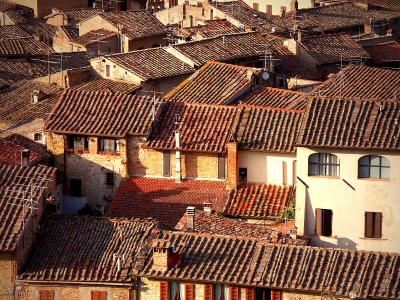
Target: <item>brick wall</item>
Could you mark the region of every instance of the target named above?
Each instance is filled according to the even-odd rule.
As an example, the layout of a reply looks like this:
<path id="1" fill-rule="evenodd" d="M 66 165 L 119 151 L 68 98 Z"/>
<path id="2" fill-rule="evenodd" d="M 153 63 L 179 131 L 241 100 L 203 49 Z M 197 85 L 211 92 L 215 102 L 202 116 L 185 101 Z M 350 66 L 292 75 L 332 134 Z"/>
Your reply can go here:
<path id="1" fill-rule="evenodd" d="M 129 137 L 127 146 L 128 150 L 128 164 L 129 176 L 140 176 L 163 177 L 163 153 L 164 152 L 141 147 L 145 142 L 145 138 Z M 214 154 L 189 152 L 182 152 L 181 158 L 182 174 L 182 178 L 193 178 L 216 179 L 218 178 L 218 155 Z M 171 160 L 172 176 L 177 178 L 175 152 L 171 150 Z"/>
<path id="2" fill-rule="evenodd" d="M 0 299 L 5 300 L 11 300 L 13 299 L 12 294 L 13 296 L 13 284 L 15 279 L 16 265 L 15 261 L 14 260 L 11 255 L 1 254 L 0 255 Z"/>
<path id="3" fill-rule="evenodd" d="M 6 137 L 12 134 L 16 133 L 24 136 L 30 139 L 34 139 L 33 138 L 34 133 L 39 133 L 43 132 L 44 124 L 44 123 L 43 119 L 35 119 L 30 122 L 25 123 L 19 126 L 12 127 L 11 129 L 5 130 L 0 132 L 0 137 Z"/>

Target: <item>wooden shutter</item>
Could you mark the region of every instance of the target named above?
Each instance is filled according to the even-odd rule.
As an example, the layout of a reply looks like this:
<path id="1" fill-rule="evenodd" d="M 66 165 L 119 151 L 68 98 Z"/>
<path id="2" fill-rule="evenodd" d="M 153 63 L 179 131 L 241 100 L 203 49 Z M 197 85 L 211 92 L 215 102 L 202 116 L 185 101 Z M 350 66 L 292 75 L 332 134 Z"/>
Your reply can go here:
<path id="1" fill-rule="evenodd" d="M 54 290 L 44 290 L 39 292 L 39 300 L 54 300 L 55 293 Z"/>
<path id="2" fill-rule="evenodd" d="M 255 300 L 255 289 L 253 288 L 246 288 L 246 300 Z"/>
<path id="3" fill-rule="evenodd" d="M 226 175 L 226 160 L 224 156 L 220 155 L 218 157 L 218 179 L 224 179 L 226 178 L 225 173 Z"/>
<path id="4" fill-rule="evenodd" d="M 230 300 L 239 300 L 239 288 L 236 286 L 230 286 Z"/>
<path id="5" fill-rule="evenodd" d="M 194 284 L 190 283 L 186 283 L 185 286 L 185 300 L 194 300 L 195 296 L 194 291 L 195 293 L 195 289 Z"/>
<path id="6" fill-rule="evenodd" d="M 316 227 L 315 232 L 316 230 L 316 235 L 321 236 L 323 233 L 323 214 L 322 209 L 316 209 Z"/>
<path id="7" fill-rule="evenodd" d="M 374 213 L 374 238 L 381 238 L 382 236 L 382 213 Z"/>
<path id="8" fill-rule="evenodd" d="M 172 176 L 171 175 L 171 162 L 170 151 L 164 151 L 163 154 L 163 176 L 168 177 Z"/>
<path id="9" fill-rule="evenodd" d="M 107 300 L 107 292 L 105 291 L 92 291 L 91 294 L 91 300 Z"/>
<path id="10" fill-rule="evenodd" d="M 271 290 L 271 300 L 282 300 L 282 291 L 278 290 Z"/>
<path id="11" fill-rule="evenodd" d="M 165 281 L 161 281 L 160 284 L 160 300 L 169 300 L 169 283 Z"/>
<path id="12" fill-rule="evenodd" d="M 213 285 L 211 284 L 205 284 L 204 287 L 204 300 L 214 300 L 214 292 Z"/>
<path id="13" fill-rule="evenodd" d="M 372 238 L 374 235 L 374 225 L 373 227 L 374 219 L 374 213 L 372 212 L 365 212 L 365 237 L 370 238 Z"/>

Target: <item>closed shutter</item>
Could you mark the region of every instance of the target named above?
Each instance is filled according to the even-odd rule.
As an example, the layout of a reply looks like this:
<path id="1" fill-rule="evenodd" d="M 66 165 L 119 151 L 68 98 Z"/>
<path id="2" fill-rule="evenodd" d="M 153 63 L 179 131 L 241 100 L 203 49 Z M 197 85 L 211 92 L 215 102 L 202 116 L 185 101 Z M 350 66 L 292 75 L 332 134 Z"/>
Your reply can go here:
<path id="1" fill-rule="evenodd" d="M 194 289 L 194 284 L 188 283 L 186 283 L 185 286 L 185 300 L 194 300 L 195 294 L 194 296 L 195 287 Z"/>
<path id="2" fill-rule="evenodd" d="M 255 300 L 255 289 L 253 288 L 246 288 L 246 300 Z"/>
<path id="3" fill-rule="evenodd" d="M 382 236 L 382 213 L 375 213 L 374 216 L 375 216 L 374 221 L 374 237 L 377 238 L 381 238 Z"/>
<path id="4" fill-rule="evenodd" d="M 39 292 L 39 300 L 54 300 L 54 296 L 55 294 L 54 290 L 44 290 Z"/>
<path id="5" fill-rule="evenodd" d="M 204 300 L 214 300 L 214 294 L 213 285 L 209 284 L 205 284 L 204 287 Z"/>
<path id="6" fill-rule="evenodd" d="M 169 286 L 168 282 L 164 281 L 163 281 L 161 282 L 160 283 L 160 300 L 169 300 Z"/>
<path id="7" fill-rule="evenodd" d="M 235 286 L 231 286 L 230 289 L 230 300 L 239 300 L 239 288 Z"/>
<path id="8" fill-rule="evenodd" d="M 278 290 L 271 290 L 271 300 L 281 300 L 282 298 L 282 291 Z"/>
<path id="9" fill-rule="evenodd" d="M 226 178 L 225 173 L 226 175 L 226 160 L 224 156 L 220 155 L 218 157 L 218 179 L 224 179 Z"/>
<path id="10" fill-rule="evenodd" d="M 107 300 L 107 292 L 105 291 L 92 291 L 91 294 L 91 300 Z"/>
<path id="11" fill-rule="evenodd" d="M 323 215 L 322 209 L 316 209 L 316 235 L 321 236 L 323 233 L 323 219 L 322 215 Z"/>
<path id="12" fill-rule="evenodd" d="M 365 237 L 369 238 L 373 238 L 374 234 L 374 213 L 372 212 L 365 212 Z"/>
<path id="13" fill-rule="evenodd" d="M 172 176 L 171 163 L 170 151 L 164 151 L 163 154 L 163 176 L 168 177 Z"/>

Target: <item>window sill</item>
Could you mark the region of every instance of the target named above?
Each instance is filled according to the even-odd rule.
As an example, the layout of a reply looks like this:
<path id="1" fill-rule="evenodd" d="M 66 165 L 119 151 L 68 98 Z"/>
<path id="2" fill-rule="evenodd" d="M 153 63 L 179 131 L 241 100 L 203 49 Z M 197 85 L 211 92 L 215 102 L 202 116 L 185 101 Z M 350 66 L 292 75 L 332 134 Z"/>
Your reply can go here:
<path id="1" fill-rule="evenodd" d="M 329 236 L 318 235 L 314 234 L 315 235 L 311 235 L 311 237 L 323 238 L 330 239 L 337 239 L 338 237 L 337 235 L 333 235 Z"/>
<path id="2" fill-rule="evenodd" d="M 90 153 L 89 150 L 72 149 L 66 149 L 67 154 L 68 153 L 75 154 L 86 154 Z"/>
<path id="3" fill-rule="evenodd" d="M 359 180 L 366 181 L 370 181 L 385 182 L 389 182 L 392 180 L 388 179 L 372 178 L 358 178 Z"/>
<path id="4" fill-rule="evenodd" d="M 370 240 L 385 241 L 389 239 L 385 238 L 371 238 L 363 237 L 359 237 L 359 239 L 366 240 Z"/>
<path id="5" fill-rule="evenodd" d="M 120 152 L 105 152 L 99 151 L 98 153 L 99 155 L 114 156 L 119 156 L 121 155 Z"/>
<path id="6" fill-rule="evenodd" d="M 308 175 L 308 177 L 313 178 L 318 178 L 333 179 L 340 179 L 340 177 L 338 176 L 328 176 L 312 175 Z"/>

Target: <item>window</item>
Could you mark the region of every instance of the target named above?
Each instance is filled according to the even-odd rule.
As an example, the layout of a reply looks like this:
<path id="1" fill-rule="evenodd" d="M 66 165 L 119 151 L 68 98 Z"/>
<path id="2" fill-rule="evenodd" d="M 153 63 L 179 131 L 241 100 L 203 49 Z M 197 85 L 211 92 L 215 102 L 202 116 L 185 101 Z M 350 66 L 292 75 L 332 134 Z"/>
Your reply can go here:
<path id="1" fill-rule="evenodd" d="M 107 292 L 105 291 L 91 291 L 91 300 L 107 300 Z"/>
<path id="2" fill-rule="evenodd" d="M 168 177 L 170 177 L 172 175 L 171 166 L 171 156 L 170 151 L 164 151 L 163 154 L 163 176 Z"/>
<path id="3" fill-rule="evenodd" d="M 120 151 L 119 146 L 119 141 L 118 139 L 108 138 L 99 138 L 99 152 L 105 152 L 116 153 Z"/>
<path id="4" fill-rule="evenodd" d="M 34 141 L 41 142 L 43 138 L 43 137 L 42 133 L 34 133 Z"/>
<path id="5" fill-rule="evenodd" d="M 77 197 L 82 197 L 82 184 L 80 179 L 70 179 L 70 196 Z"/>
<path id="6" fill-rule="evenodd" d="M 219 155 L 218 158 L 218 179 L 225 179 L 226 177 L 226 160 L 224 156 L 223 155 Z"/>
<path id="7" fill-rule="evenodd" d="M 285 6 L 281 6 L 280 9 L 281 16 L 285 16 L 286 14 L 287 8 Z"/>
<path id="8" fill-rule="evenodd" d="M 339 176 L 339 167 L 340 165 L 337 156 L 329 153 L 315 153 L 309 156 L 308 176 Z"/>
<path id="9" fill-rule="evenodd" d="M 358 162 L 358 178 L 367 178 L 386 179 L 390 179 L 390 162 L 385 157 L 372 155 L 367 155 L 360 158 Z"/>
<path id="10" fill-rule="evenodd" d="M 161 281 L 163 282 L 160 282 L 160 300 L 169 300 L 169 283 L 165 281 Z"/>
<path id="11" fill-rule="evenodd" d="M 210 9 L 209 14 L 209 19 L 212 20 L 213 20 L 213 9 Z"/>
<path id="12" fill-rule="evenodd" d="M 110 65 L 106 65 L 106 77 L 110 77 L 111 75 L 111 66 Z"/>
<path id="13" fill-rule="evenodd" d="M 43 291 L 39 291 L 39 300 L 54 300 L 55 293 L 54 290 L 41 290 Z"/>
<path id="14" fill-rule="evenodd" d="M 214 287 L 214 300 L 230 300 L 230 293 L 231 291 L 229 286 L 227 285 L 216 284 Z"/>
<path id="15" fill-rule="evenodd" d="M 115 178 L 114 173 L 110 172 L 107 172 L 106 175 L 106 185 L 109 186 L 113 186 L 115 183 Z"/>
<path id="16" fill-rule="evenodd" d="M 239 168 L 239 180 L 242 181 L 247 181 L 247 168 Z"/>
<path id="17" fill-rule="evenodd" d="M 266 12 L 268 15 L 272 15 L 272 5 L 266 5 Z"/>
<path id="18" fill-rule="evenodd" d="M 321 236 L 331 236 L 332 234 L 332 214 L 333 216 L 332 210 L 326 209 L 316 209 L 316 235 Z"/>
<path id="19" fill-rule="evenodd" d="M 258 11 L 259 9 L 259 3 L 253 3 L 253 10 Z"/>
<path id="20" fill-rule="evenodd" d="M 378 212 L 365 212 L 365 237 L 368 238 L 381 238 L 382 236 L 382 213 Z"/>
<path id="21" fill-rule="evenodd" d="M 272 290 L 265 288 L 246 288 L 246 295 L 245 300 L 281 300 L 282 298 L 282 292 L 279 290 Z"/>
<path id="22" fill-rule="evenodd" d="M 214 300 L 214 288 L 212 284 L 205 284 L 204 287 L 204 300 Z"/>
<path id="23" fill-rule="evenodd" d="M 68 149 L 79 150 L 86 150 L 87 152 L 89 145 L 89 138 L 87 137 L 70 135 L 67 138 L 67 147 Z"/>

